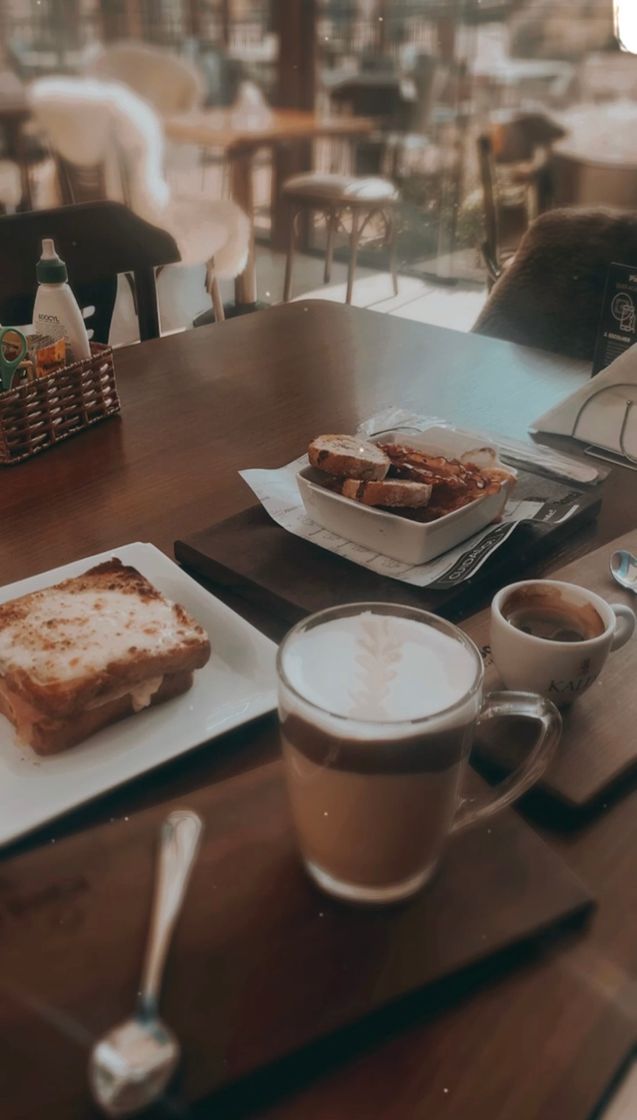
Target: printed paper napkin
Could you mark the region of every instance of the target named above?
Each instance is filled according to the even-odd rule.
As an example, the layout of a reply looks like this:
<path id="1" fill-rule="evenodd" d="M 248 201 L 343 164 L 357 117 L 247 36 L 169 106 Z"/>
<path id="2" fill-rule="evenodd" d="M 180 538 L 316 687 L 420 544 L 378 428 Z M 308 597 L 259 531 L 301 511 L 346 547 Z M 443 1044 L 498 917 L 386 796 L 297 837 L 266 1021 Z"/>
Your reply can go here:
<path id="1" fill-rule="evenodd" d="M 533 424 L 530 430 L 569 436 L 637 462 L 637 344 L 628 349 L 605 369 L 556 406 L 541 416 Z"/>

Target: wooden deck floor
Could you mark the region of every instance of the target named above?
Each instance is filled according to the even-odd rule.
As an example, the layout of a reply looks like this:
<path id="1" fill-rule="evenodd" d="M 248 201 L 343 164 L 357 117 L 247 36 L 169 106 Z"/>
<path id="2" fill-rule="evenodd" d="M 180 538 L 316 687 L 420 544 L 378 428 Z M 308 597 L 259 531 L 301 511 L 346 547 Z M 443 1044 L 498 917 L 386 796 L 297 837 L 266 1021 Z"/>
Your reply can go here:
<path id="1" fill-rule="evenodd" d="M 398 295 L 393 294 L 390 275 L 378 273 L 359 278 L 354 286 L 353 303 L 357 306 L 403 318 L 443 326 L 462 331 L 470 330 L 484 304 L 486 292 L 460 286 L 451 288 L 436 285 L 413 277 L 399 276 Z M 345 282 L 326 287 L 313 288 L 296 299 L 320 298 L 343 302 L 345 298 Z"/>

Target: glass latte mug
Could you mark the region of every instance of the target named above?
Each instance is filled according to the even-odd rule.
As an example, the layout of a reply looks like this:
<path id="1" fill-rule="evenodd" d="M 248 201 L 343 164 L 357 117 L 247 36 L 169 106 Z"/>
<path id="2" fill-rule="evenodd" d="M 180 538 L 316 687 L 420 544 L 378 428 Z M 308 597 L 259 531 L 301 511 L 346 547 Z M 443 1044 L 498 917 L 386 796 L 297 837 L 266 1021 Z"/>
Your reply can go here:
<path id="1" fill-rule="evenodd" d="M 355 902 L 382 904 L 404 900 L 425 885 L 435 872 L 448 835 L 488 818 L 523 795 L 543 773 L 559 741 L 561 717 L 550 701 L 532 693 L 505 692 L 483 697 L 483 663 L 477 647 L 460 629 L 427 612 L 391 604 L 358 603 L 322 611 L 297 624 L 282 641 L 277 660 L 280 728 L 287 784 L 296 831 L 306 869 L 318 885 L 333 896 Z M 485 720 L 522 715 L 537 721 L 539 737 L 522 765 L 478 804 L 462 799 L 462 784 L 476 726 Z"/>

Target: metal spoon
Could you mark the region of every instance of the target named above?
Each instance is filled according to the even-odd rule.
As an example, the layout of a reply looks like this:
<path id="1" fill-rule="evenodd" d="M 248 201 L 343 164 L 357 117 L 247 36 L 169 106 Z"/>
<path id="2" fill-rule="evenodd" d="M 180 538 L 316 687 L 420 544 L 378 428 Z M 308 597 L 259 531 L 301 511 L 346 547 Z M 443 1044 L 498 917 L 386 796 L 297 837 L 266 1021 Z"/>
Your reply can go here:
<path id="1" fill-rule="evenodd" d="M 611 555 L 610 562 L 610 570 L 612 577 L 620 586 L 637 594 L 637 558 L 629 550 L 621 549 L 616 551 Z"/>
<path id="2" fill-rule="evenodd" d="M 127 1117 L 147 1107 L 160 1096 L 175 1070 L 180 1057 L 180 1046 L 175 1036 L 158 1016 L 159 993 L 168 946 L 182 903 L 199 844 L 203 824 L 198 815 L 188 809 L 170 813 L 161 827 L 159 862 L 149 937 L 137 1005 L 133 1016 L 104 1035 L 93 1047 L 89 1064 L 89 1082 L 95 1100 L 108 1117 Z"/>

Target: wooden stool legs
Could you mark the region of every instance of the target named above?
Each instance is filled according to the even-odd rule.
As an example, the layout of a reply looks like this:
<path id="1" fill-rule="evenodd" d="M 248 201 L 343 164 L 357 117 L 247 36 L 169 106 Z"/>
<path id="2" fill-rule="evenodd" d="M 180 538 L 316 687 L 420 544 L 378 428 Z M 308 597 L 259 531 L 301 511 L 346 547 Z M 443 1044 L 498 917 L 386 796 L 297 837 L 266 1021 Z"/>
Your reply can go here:
<path id="1" fill-rule="evenodd" d="M 317 200 L 313 204 L 306 201 L 305 206 L 322 211 L 326 219 L 327 231 L 323 281 L 326 285 L 331 279 L 334 243 L 340 217 L 345 210 L 349 210 L 351 214 L 351 230 L 349 240 L 349 256 L 346 295 L 346 304 L 352 303 L 358 251 L 360 240 L 370 220 L 377 214 L 384 223 L 386 243 L 389 243 L 390 253 L 389 263 L 394 295 L 398 295 L 396 225 L 392 206 L 370 206 L 368 210 L 363 207 L 352 206 L 322 205 Z M 296 247 L 296 226 L 301 210 L 291 212 L 283 294 L 283 302 L 288 302 L 291 294 L 293 264 Z"/>
<path id="2" fill-rule="evenodd" d="M 347 282 L 346 303 L 351 304 L 352 298 L 357 259 L 358 246 L 360 233 L 359 229 L 358 214 L 356 209 L 352 209 L 352 223 L 350 237 L 350 251 Z"/>
<path id="3" fill-rule="evenodd" d="M 296 225 L 297 213 L 293 212 L 291 215 L 289 231 L 288 249 L 286 261 L 283 298 L 283 302 L 288 302 L 290 297 L 292 278 L 292 270 L 296 238 L 295 229 Z"/>
<path id="4" fill-rule="evenodd" d="M 330 209 L 327 215 L 327 236 L 326 253 L 324 271 L 324 283 L 329 283 L 331 276 L 331 270 L 333 255 L 334 238 L 338 222 L 338 212 L 334 209 Z"/>
<path id="5" fill-rule="evenodd" d="M 213 279 L 210 293 L 216 322 L 223 322 L 225 319 L 224 307 L 216 275 Z"/>
<path id="6" fill-rule="evenodd" d="M 397 226 L 394 213 L 391 213 L 388 219 L 389 225 L 388 237 L 389 241 L 389 263 L 394 295 L 398 295 L 397 258 Z"/>
<path id="7" fill-rule="evenodd" d="M 223 303 L 215 271 L 214 258 L 208 262 L 206 280 L 206 286 L 211 298 L 215 318 L 215 322 L 223 322 L 225 319 L 225 315 Z"/>

